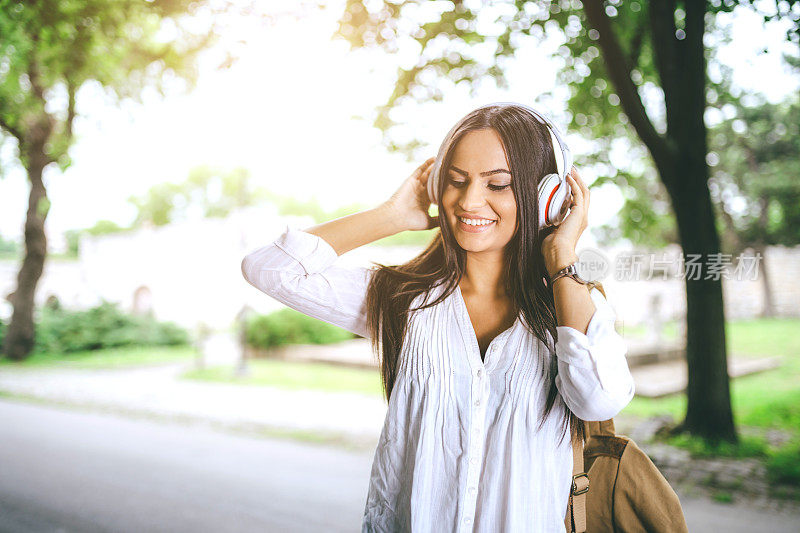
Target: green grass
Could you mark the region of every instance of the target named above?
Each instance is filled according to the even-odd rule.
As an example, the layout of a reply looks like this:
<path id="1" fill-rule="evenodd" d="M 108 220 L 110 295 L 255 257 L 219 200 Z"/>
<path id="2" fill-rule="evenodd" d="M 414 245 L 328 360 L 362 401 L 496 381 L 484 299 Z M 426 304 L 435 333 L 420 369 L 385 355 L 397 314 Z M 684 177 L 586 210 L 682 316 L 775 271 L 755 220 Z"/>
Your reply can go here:
<path id="1" fill-rule="evenodd" d="M 258 359 L 249 361 L 250 375 L 240 378 L 235 376 L 233 366 L 218 366 L 200 370 L 196 369 L 186 372 L 182 377 L 189 379 L 250 385 L 264 385 L 292 389 L 311 389 L 330 392 L 355 392 L 376 395 L 382 395 L 380 376 L 376 370 L 354 368 L 328 364 L 283 361 L 277 360 Z"/>
<path id="2" fill-rule="evenodd" d="M 726 336 L 729 352 L 749 356 L 768 356 L 781 355 L 788 358 L 800 358 L 800 338 L 796 334 L 800 329 L 800 319 L 794 318 L 773 318 L 742 321 L 729 321 L 726 330 Z"/>
<path id="3" fill-rule="evenodd" d="M 800 487 L 800 442 L 795 441 L 771 452 L 766 463 L 767 475 L 770 482 L 775 483 L 781 483 Z"/>
<path id="4" fill-rule="evenodd" d="M 694 456 L 755 457 L 764 459 L 769 482 L 777 484 L 800 486 L 800 341 L 795 332 L 800 331 L 800 319 L 779 318 L 728 322 L 726 336 L 729 354 L 745 357 L 766 357 L 778 355 L 783 358 L 782 367 L 730 380 L 732 406 L 736 427 L 747 426 L 761 430 L 778 429 L 788 432 L 793 436 L 788 443 L 776 448 L 769 446 L 763 434 L 740 435 L 737 446 L 724 442 L 714 445 L 686 435 L 680 435 L 666 439 L 668 443 L 689 450 Z M 683 418 L 686 408 L 686 398 L 683 393 L 655 399 L 635 397 L 623 411 L 624 416 L 645 417 L 669 413 L 677 422 Z"/>
<path id="5" fill-rule="evenodd" d="M 800 358 L 786 359 L 780 368 L 732 379 L 730 383 L 732 407 L 736 424 L 771 429 L 795 430 L 800 428 L 800 389 L 797 384 L 800 380 Z M 635 397 L 623 411 L 625 415 L 645 417 L 668 414 L 677 420 L 685 414 L 687 400 L 683 393 L 660 398 L 651 398 Z"/>
<path id="6" fill-rule="evenodd" d="M 142 347 L 124 347 L 112 349 L 82 351 L 68 354 L 39 353 L 33 355 L 21 362 L 12 361 L 6 358 L 0 359 L 0 368 L 77 368 L 84 369 L 107 368 L 122 368 L 132 366 L 148 365 L 189 360 L 196 356 L 197 352 L 193 346 L 163 347 L 144 346 Z"/>
<path id="7" fill-rule="evenodd" d="M 629 325 L 623 323 L 615 328 L 623 338 L 642 339 L 647 337 L 649 328 L 648 325 L 643 324 Z M 664 323 L 663 330 L 663 339 L 670 341 L 677 339 L 678 335 L 678 326 L 677 321 L 672 320 Z"/>
<path id="8" fill-rule="evenodd" d="M 778 355 L 783 357 L 782 367 L 771 370 L 737 378 L 731 380 L 732 406 L 736 423 L 748 426 L 789 430 L 797 430 L 800 425 L 800 341 L 795 332 L 800 330 L 800 319 L 762 319 L 751 321 L 731 321 L 726 329 L 729 353 L 747 357 L 764 357 Z M 660 398 L 649 398 L 635 397 L 623 411 L 625 415 L 644 417 L 666 414 L 672 415 L 676 421 L 686 413 L 686 398 L 683 393 Z"/>
<path id="9" fill-rule="evenodd" d="M 710 444 L 699 438 L 685 434 L 682 434 L 666 439 L 666 443 L 689 450 L 692 455 L 696 457 L 728 457 L 733 458 L 756 457 L 767 457 L 769 451 L 766 443 L 764 439 L 758 436 L 740 436 L 738 444 L 732 444 L 726 441 L 722 441 L 716 444 Z"/>
<path id="10" fill-rule="evenodd" d="M 721 503 L 733 503 L 733 497 L 731 493 L 726 491 L 716 491 L 713 496 L 714 500 Z"/>

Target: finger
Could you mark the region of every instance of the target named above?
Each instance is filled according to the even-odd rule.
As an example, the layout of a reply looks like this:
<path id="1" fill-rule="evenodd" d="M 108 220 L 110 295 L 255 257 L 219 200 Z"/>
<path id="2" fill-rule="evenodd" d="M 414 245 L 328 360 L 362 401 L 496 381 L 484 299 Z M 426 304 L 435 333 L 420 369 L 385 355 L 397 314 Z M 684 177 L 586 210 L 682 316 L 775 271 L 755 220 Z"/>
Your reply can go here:
<path id="1" fill-rule="evenodd" d="M 571 211 L 574 206 L 574 204 L 572 201 L 572 196 L 570 196 L 569 202 L 565 202 L 562 206 L 561 211 L 560 209 L 560 214 L 562 218 L 566 216 L 567 215 L 567 211 Z"/>
<path id="2" fill-rule="evenodd" d="M 579 199 L 576 200 L 575 208 L 580 210 L 583 214 L 582 219 L 582 227 L 586 227 L 588 215 L 589 199 L 588 195 L 585 195 L 582 188 L 578 185 L 576 180 L 572 177 L 569 178 L 575 183 L 575 185 L 578 192 Z"/>
<path id="3" fill-rule="evenodd" d="M 574 203 L 576 206 L 583 205 L 584 198 L 582 189 L 581 188 L 573 177 L 570 174 L 567 178 L 571 186 L 574 199 Z"/>
<path id="4" fill-rule="evenodd" d="M 433 167 L 428 167 L 422 174 L 419 179 L 419 181 L 425 185 L 427 185 L 427 182 L 430 178 L 431 172 L 431 168 Z"/>
<path id="5" fill-rule="evenodd" d="M 430 167 L 434 159 L 433 156 L 425 161 L 415 169 L 415 173 L 420 174 Z"/>
<path id="6" fill-rule="evenodd" d="M 582 191 L 583 199 L 584 197 L 584 202 L 587 207 L 590 201 L 590 190 L 588 186 L 582 179 L 578 176 L 576 180 L 580 186 Z"/>
<path id="7" fill-rule="evenodd" d="M 433 164 L 432 162 L 430 163 L 426 163 L 424 167 L 423 168 L 422 174 L 430 174 L 433 168 Z"/>
<path id="8" fill-rule="evenodd" d="M 574 178 L 581 188 L 584 194 L 584 196 L 588 198 L 590 192 L 588 187 L 584 181 L 580 176 L 579 172 L 577 171 L 576 167 L 573 166 L 571 170 L 571 174 Z"/>

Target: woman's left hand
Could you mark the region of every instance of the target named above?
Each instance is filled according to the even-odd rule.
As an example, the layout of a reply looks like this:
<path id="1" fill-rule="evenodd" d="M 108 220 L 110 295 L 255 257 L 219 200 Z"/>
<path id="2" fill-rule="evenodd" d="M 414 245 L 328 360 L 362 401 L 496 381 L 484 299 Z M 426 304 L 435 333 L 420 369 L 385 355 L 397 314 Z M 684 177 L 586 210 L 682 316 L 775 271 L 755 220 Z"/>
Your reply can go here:
<path id="1" fill-rule="evenodd" d="M 567 177 L 572 193 L 572 202 L 567 202 L 565 207 L 570 207 L 570 212 L 564 221 L 549 235 L 542 241 L 542 251 L 548 274 L 552 277 L 557 271 L 578 259 L 575 249 L 579 238 L 588 225 L 588 212 L 590 191 L 578 174 L 577 169 L 573 166 Z"/>

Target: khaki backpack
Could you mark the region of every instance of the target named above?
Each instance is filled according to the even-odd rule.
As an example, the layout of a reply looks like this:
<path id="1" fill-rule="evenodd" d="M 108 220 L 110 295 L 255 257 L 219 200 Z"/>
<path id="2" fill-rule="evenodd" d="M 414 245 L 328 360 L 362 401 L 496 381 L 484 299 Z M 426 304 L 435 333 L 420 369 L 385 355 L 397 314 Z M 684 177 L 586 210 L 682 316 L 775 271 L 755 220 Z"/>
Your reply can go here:
<path id="1" fill-rule="evenodd" d="M 570 533 L 640 532 L 645 533 L 676 532 L 689 533 L 678 496 L 658 469 L 646 454 L 629 437 L 615 434 L 613 419 L 597 422 L 584 422 L 587 438 L 585 445 L 577 439 L 573 439 L 573 454 L 574 458 L 573 481 L 565 519 L 566 531 Z"/>

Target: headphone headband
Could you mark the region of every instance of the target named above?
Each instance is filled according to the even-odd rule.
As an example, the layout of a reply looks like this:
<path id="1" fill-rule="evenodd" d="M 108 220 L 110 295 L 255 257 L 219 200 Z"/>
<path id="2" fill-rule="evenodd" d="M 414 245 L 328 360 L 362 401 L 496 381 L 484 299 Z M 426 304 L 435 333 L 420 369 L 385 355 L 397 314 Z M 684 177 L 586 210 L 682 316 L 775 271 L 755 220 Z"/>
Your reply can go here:
<path id="1" fill-rule="evenodd" d="M 561 154 L 561 161 L 562 165 L 559 169 L 559 158 L 556 157 L 557 174 L 561 177 L 565 177 L 571 168 L 573 163 L 571 152 L 555 124 L 545 115 L 529 105 L 523 103 L 507 101 L 498 101 L 478 107 L 478 109 L 495 106 L 515 106 L 525 108 L 541 123 L 548 127 L 552 143 L 554 148 L 558 147 Z M 555 142 L 552 142 L 554 136 Z"/>

